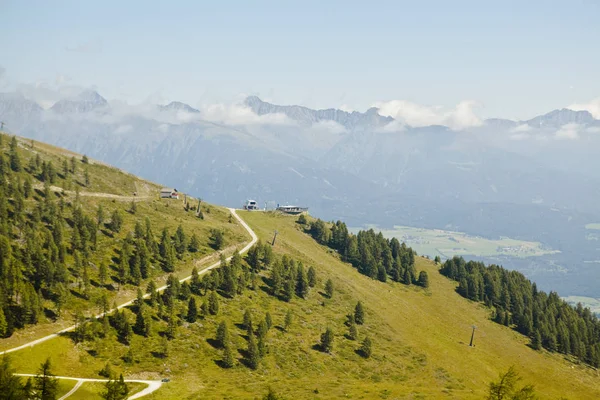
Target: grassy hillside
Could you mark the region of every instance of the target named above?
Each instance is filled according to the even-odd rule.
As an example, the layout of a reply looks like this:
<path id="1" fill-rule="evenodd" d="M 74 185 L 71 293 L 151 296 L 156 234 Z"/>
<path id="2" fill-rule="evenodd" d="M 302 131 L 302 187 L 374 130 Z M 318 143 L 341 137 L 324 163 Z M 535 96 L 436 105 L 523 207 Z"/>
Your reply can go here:
<path id="1" fill-rule="evenodd" d="M 168 377 L 172 380 L 148 398 L 155 399 L 201 398 L 214 399 L 260 398 L 271 387 L 286 398 L 439 398 L 480 399 L 485 397 L 488 383 L 496 379 L 499 373 L 514 365 L 526 382 L 534 384 L 541 398 L 600 399 L 600 378 L 595 370 L 569 362 L 556 354 L 533 351 L 525 345 L 527 339 L 507 328 L 488 320 L 488 311 L 480 305 L 461 298 L 455 291 L 455 284 L 438 273 L 438 267 L 428 260 L 417 257 L 417 271 L 424 270 L 429 274 L 430 286 L 428 290 L 392 282 L 384 283 L 368 278 L 341 261 L 334 252 L 318 244 L 301 229 L 294 218 L 271 213 L 241 212 L 242 216 L 263 241 L 271 241 L 275 229 L 279 232 L 273 251 L 278 255 L 286 255 L 316 269 L 318 282 L 305 299 L 294 297 L 289 303 L 269 295 L 267 270 L 259 272 L 262 278 L 254 291 L 249 289 L 231 299 L 220 295 L 218 315 L 208 315 L 193 323 L 185 322 L 186 303 L 178 300 L 174 308 L 182 318 L 176 334 L 170 342 L 162 339 L 168 324 L 161 318 L 155 318 L 154 331 L 148 338 L 135 334 L 128 346 L 111 336 L 74 345 L 70 338 L 62 337 L 19 352 L 13 363 L 20 373 L 33 372 L 48 355 L 55 362 L 57 374 L 98 377 L 98 372 L 108 361 L 128 378 L 151 379 Z M 250 310 L 256 325 L 269 311 L 275 324 L 267 335 L 267 352 L 255 371 L 244 364 L 247 331 L 241 326 L 245 310 Z M 361 343 L 344 337 L 348 330 L 344 322 L 358 300 L 366 306 L 366 322 L 358 327 L 359 340 L 368 335 L 373 339 L 373 354 L 368 360 L 356 353 Z M 222 368 L 223 351 L 215 346 L 215 332 L 220 321 L 227 321 L 235 349 L 235 366 L 230 369 Z M 314 347 L 328 326 L 335 334 L 332 353 L 325 353 Z M 322 293 L 326 279 L 333 280 L 335 291 L 331 300 Z M 285 316 L 289 311 L 293 316 L 293 323 L 287 331 L 283 328 Z M 472 324 L 477 324 L 474 347 L 468 347 Z M 200 304 L 207 295 L 195 296 Z M 166 344 L 169 355 L 162 355 Z"/>
<path id="2" fill-rule="evenodd" d="M 164 283 L 167 275 L 160 255 L 149 253 L 147 278 L 138 281 L 123 280 L 119 273 L 123 243 L 128 240 L 133 243 L 139 239 L 131 235 L 137 222 L 146 230 L 146 220 L 154 235 L 153 241 L 158 245 L 163 229 L 168 229 L 170 242 L 179 226 L 189 241 L 193 234 L 198 238 L 197 248 L 192 251 L 185 250 L 174 259 L 174 274 L 179 277 L 188 276 L 193 266 L 200 267 L 218 259 L 210 238 L 214 229 L 224 233 L 223 250 L 230 253 L 249 239 L 244 229 L 232 219 L 227 209 L 201 202 L 201 219 L 197 211 L 199 200 L 187 196 L 187 210 L 182 195 L 180 199 L 159 199 L 160 186 L 77 154 L 38 142 L 17 138 L 15 150 L 22 168 L 11 167 L 11 136 L 1 135 L 0 153 L 3 159 L 2 183 L 8 223 L 3 225 L 1 234 L 11 246 L 12 256 L 2 255 L 3 262 L 15 269 L 23 271 L 15 284 L 10 285 L 16 293 L 7 304 L 0 304 L 6 309 L 15 310 L 16 319 L 20 318 L 19 307 L 24 307 L 22 294 L 28 284 L 32 283 L 40 264 L 52 264 L 48 269 L 57 270 L 63 267 L 66 275 L 58 284 L 49 285 L 47 278 L 35 284 L 37 324 L 25 324 L 8 333 L 9 337 L 0 338 L 0 351 L 32 340 L 73 324 L 77 311 L 89 316 L 100 312 L 104 295 L 110 305 L 134 298 L 138 285 L 143 288 L 153 279 L 159 286 Z M 96 224 L 100 207 L 105 218 L 95 228 L 96 243 L 74 251 L 74 236 L 81 240 L 76 232 L 74 218 L 77 208 L 87 218 Z M 36 259 L 29 268 L 24 260 L 28 259 L 32 244 L 41 244 Z M 61 226 L 61 236 L 56 247 L 49 243 L 56 224 Z M 112 229 L 111 220 L 116 210 L 123 219 L 119 231 Z M 59 311 L 57 303 L 57 287 L 62 291 L 64 304 Z M 7 293 L 7 284 L 12 278 L 7 277 L 5 269 L 1 288 Z M 103 264 L 108 274 L 104 283 L 100 277 Z M 24 210 L 17 213 L 20 201 Z M 54 173 L 48 173 L 50 162 Z M 88 289 L 81 287 L 89 281 Z M 55 251 L 63 254 L 57 257 Z"/>

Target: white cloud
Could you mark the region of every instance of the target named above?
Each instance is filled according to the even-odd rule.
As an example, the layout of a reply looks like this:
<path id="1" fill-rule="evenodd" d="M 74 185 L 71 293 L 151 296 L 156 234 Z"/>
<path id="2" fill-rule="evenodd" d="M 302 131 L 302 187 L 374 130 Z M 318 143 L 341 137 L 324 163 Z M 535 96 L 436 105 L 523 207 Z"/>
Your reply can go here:
<path id="1" fill-rule="evenodd" d="M 579 133 L 580 125 L 573 123 L 563 125 L 558 131 L 555 132 L 554 138 L 559 139 L 574 140 L 579 138 Z"/>
<path id="2" fill-rule="evenodd" d="M 522 132 L 518 132 L 520 133 L 516 133 L 510 136 L 509 135 L 510 140 L 518 141 L 525 140 L 530 138 L 530 136 L 528 133 Z"/>
<path id="3" fill-rule="evenodd" d="M 581 111 L 586 110 L 590 112 L 595 119 L 600 119 L 600 97 L 593 99 L 587 103 L 578 103 L 572 104 L 567 107 L 568 108 L 575 111 Z"/>
<path id="4" fill-rule="evenodd" d="M 586 130 L 587 133 L 597 134 L 600 133 L 600 126 L 596 126 L 594 127 L 588 127 Z"/>
<path id="5" fill-rule="evenodd" d="M 356 110 L 346 104 L 344 104 L 339 107 L 339 108 L 341 111 L 345 111 L 346 112 L 351 113 L 355 111 L 357 111 Z"/>
<path id="6" fill-rule="evenodd" d="M 426 106 L 403 100 L 393 100 L 386 102 L 377 102 L 373 106 L 379 108 L 379 114 L 383 116 L 389 116 L 408 125 L 417 127 L 433 125 L 444 125 L 458 130 L 482 125 L 482 120 L 475 114 L 474 109 L 479 105 L 473 101 L 463 101 L 457 104 L 454 109 L 446 110 L 440 106 Z"/>
<path id="7" fill-rule="evenodd" d="M 38 103 L 41 107 L 46 109 L 50 107 L 60 100 L 75 97 L 86 89 L 77 85 L 73 85 L 63 84 L 67 80 L 59 74 L 53 83 L 45 80 L 41 80 L 32 84 L 18 84 L 15 90 L 20 93 L 26 98 Z"/>
<path id="8" fill-rule="evenodd" d="M 248 107 L 239 103 L 228 104 L 220 103 L 215 104 L 205 105 L 200 107 L 200 115 L 203 120 L 233 125 L 271 124 L 276 125 L 295 125 L 295 122 L 291 120 L 284 114 L 268 114 L 260 116 L 256 114 Z"/>
<path id="9" fill-rule="evenodd" d="M 532 128 L 530 125 L 526 124 L 521 124 L 511 129 L 511 132 L 517 133 L 528 132 L 532 130 Z"/>
<path id="10" fill-rule="evenodd" d="M 99 39 L 80 43 L 74 46 L 68 46 L 64 49 L 69 52 L 84 53 L 102 53 L 102 43 Z"/>

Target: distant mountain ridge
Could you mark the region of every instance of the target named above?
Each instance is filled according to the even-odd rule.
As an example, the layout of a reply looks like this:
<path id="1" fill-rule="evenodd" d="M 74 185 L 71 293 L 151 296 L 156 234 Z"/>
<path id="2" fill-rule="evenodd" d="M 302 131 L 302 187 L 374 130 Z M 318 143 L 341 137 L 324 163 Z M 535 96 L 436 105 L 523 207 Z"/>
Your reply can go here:
<path id="1" fill-rule="evenodd" d="M 277 105 L 262 101 L 258 96 L 250 96 L 245 99 L 244 104 L 250 108 L 256 115 L 277 114 L 283 114 L 291 119 L 306 125 L 309 125 L 323 121 L 333 121 L 349 129 L 369 127 L 381 127 L 393 121 L 393 118 L 379 115 L 377 108 L 371 108 L 364 113 L 355 111 L 348 112 L 337 109 L 314 110 L 306 107 L 296 105 L 286 106 Z"/>

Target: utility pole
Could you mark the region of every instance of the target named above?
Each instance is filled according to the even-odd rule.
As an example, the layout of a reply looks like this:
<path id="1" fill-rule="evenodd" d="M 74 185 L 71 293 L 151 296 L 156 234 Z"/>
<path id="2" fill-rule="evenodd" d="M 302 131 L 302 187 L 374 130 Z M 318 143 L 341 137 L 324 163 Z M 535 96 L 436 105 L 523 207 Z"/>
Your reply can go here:
<path id="1" fill-rule="evenodd" d="M 2 121 L 0 121 L 0 131 L 3 130 L 5 123 Z"/>
<path id="2" fill-rule="evenodd" d="M 278 232 L 276 229 L 274 232 L 274 236 L 272 242 L 272 246 L 276 245 L 275 244 L 275 242 Z"/>
<path id="3" fill-rule="evenodd" d="M 472 334 L 469 346 L 472 347 L 473 347 L 474 334 L 477 327 L 474 325 L 472 325 Z"/>

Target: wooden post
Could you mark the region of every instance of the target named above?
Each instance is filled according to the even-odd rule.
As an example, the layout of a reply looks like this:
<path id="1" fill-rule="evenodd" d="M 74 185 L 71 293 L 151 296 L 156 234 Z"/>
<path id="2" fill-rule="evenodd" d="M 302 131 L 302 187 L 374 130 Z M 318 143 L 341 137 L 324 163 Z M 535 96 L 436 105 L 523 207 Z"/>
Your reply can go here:
<path id="1" fill-rule="evenodd" d="M 472 334 L 469 346 L 472 347 L 473 347 L 474 334 L 475 332 L 476 327 L 474 324 L 472 327 Z"/>
<path id="2" fill-rule="evenodd" d="M 275 244 L 275 242 L 278 232 L 276 229 L 274 232 L 274 236 L 272 242 L 272 246 L 276 245 Z"/>

